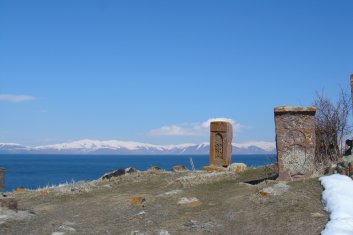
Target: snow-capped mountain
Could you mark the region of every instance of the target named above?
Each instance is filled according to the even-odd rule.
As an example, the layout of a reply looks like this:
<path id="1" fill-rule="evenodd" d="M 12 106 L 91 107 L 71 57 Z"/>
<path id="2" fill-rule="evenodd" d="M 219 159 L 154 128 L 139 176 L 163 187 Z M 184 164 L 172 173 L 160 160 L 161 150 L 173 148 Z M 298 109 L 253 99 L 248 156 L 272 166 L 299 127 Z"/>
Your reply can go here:
<path id="1" fill-rule="evenodd" d="M 162 145 L 156 145 L 130 141 L 106 140 L 108 141 L 90 140 L 80 140 L 71 142 L 58 144 L 30 147 L 12 143 L 0 143 L 0 153 L 28 153 L 63 154 L 209 154 L 209 143 L 195 144 Z M 239 144 L 233 144 L 233 154 L 271 154 L 275 153 L 275 142 L 254 141 L 256 142 L 251 142 Z"/>

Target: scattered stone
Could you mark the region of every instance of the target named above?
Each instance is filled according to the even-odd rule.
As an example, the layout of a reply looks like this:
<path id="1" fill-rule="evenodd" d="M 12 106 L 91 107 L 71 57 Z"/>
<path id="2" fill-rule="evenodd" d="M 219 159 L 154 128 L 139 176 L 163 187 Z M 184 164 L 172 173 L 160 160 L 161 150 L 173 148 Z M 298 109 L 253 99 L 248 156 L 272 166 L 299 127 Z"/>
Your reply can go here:
<path id="1" fill-rule="evenodd" d="M 197 227 L 197 225 L 198 221 L 193 220 L 189 220 L 183 224 L 184 227 L 196 229 Z"/>
<path id="2" fill-rule="evenodd" d="M 26 191 L 24 188 L 19 187 L 15 189 L 15 192 L 20 193 L 22 193 Z"/>
<path id="3" fill-rule="evenodd" d="M 58 227 L 60 228 L 58 229 L 70 232 L 74 232 L 77 230 L 67 225 L 64 224 Z"/>
<path id="4" fill-rule="evenodd" d="M 145 198 L 141 197 L 133 197 L 129 199 L 129 204 L 135 206 L 137 206 L 143 204 L 146 200 Z"/>
<path id="5" fill-rule="evenodd" d="M 159 235 L 170 235 L 170 233 L 166 230 L 163 229 L 159 231 Z"/>
<path id="6" fill-rule="evenodd" d="M 135 215 L 140 216 L 145 215 L 147 213 L 144 211 L 142 211 L 137 214 Z"/>
<path id="7" fill-rule="evenodd" d="M 119 169 L 111 172 L 109 172 L 105 174 L 101 177 L 102 180 L 106 180 L 111 178 L 113 177 L 117 177 L 125 174 L 125 169 Z"/>
<path id="8" fill-rule="evenodd" d="M 54 232 L 50 235 L 64 235 L 64 233 L 62 232 Z"/>
<path id="9" fill-rule="evenodd" d="M 202 204 L 201 203 L 196 197 L 194 197 L 188 198 L 184 197 L 179 199 L 178 204 L 181 205 L 188 207 L 196 207 Z"/>
<path id="10" fill-rule="evenodd" d="M 326 216 L 320 213 L 311 213 L 311 216 L 315 218 L 324 217 Z"/>
<path id="11" fill-rule="evenodd" d="M 259 192 L 261 196 L 268 196 L 269 194 L 269 193 L 265 191 L 261 191 Z"/>
<path id="12" fill-rule="evenodd" d="M 289 187 L 286 183 L 282 182 L 281 182 L 269 187 L 267 187 L 265 188 L 260 191 L 260 195 L 265 196 L 269 195 L 269 194 L 277 196 L 282 194 L 289 189 Z"/>
<path id="13" fill-rule="evenodd" d="M 279 180 L 288 181 L 296 180 L 310 177 L 314 173 L 315 167 L 314 163 L 315 161 L 315 148 L 316 144 L 315 135 L 315 119 L 316 107 L 311 107 L 283 106 L 274 108 L 276 133 L 277 155 L 278 156 Z"/>
<path id="14" fill-rule="evenodd" d="M 185 166 L 181 165 L 175 165 L 177 166 L 173 166 L 171 169 L 171 171 L 175 172 L 186 171 L 188 170 Z"/>
<path id="15" fill-rule="evenodd" d="M 230 165 L 229 168 L 230 171 L 238 173 L 245 171 L 247 167 L 246 164 L 242 163 L 234 163 Z"/>
<path id="16" fill-rule="evenodd" d="M 150 167 L 149 167 L 147 171 L 157 171 L 161 170 L 161 168 L 157 166 L 152 166 Z"/>
<path id="17" fill-rule="evenodd" d="M 182 190 L 171 190 L 173 191 L 166 192 L 158 195 L 158 197 L 163 197 L 170 196 L 182 193 L 184 191 Z"/>
<path id="18" fill-rule="evenodd" d="M 16 199 L 12 197 L 2 197 L 4 196 L 0 197 L 0 205 L 1 207 L 5 207 L 11 210 L 17 210 L 18 208 L 18 203 Z"/>
<path id="19" fill-rule="evenodd" d="M 223 225 L 218 224 L 214 221 L 210 219 L 210 220 L 206 221 L 208 222 L 202 223 L 195 220 L 189 220 L 185 223 L 183 225 L 184 228 L 194 231 L 198 231 L 202 230 L 202 231 L 210 233 L 213 229 L 217 227 L 221 227 Z"/>
<path id="20" fill-rule="evenodd" d="M 233 131 L 231 123 L 224 121 L 214 121 L 210 123 L 210 165 L 213 165 L 221 167 L 228 167 L 231 163 L 232 149 L 232 145 Z"/>
<path id="21" fill-rule="evenodd" d="M 227 168 L 211 165 L 210 166 L 206 166 L 202 167 L 201 171 L 202 170 L 204 171 L 208 171 L 210 172 L 215 171 L 219 172 L 227 170 L 225 169 Z"/>
<path id="22" fill-rule="evenodd" d="M 353 177 L 353 160 L 352 162 L 348 162 L 344 160 L 345 161 L 340 162 L 336 164 L 332 164 L 332 165 L 325 169 L 325 174 L 328 175 L 334 174 L 339 173 L 337 174 L 345 175 L 351 177 Z"/>
<path id="23" fill-rule="evenodd" d="M 129 234 L 132 235 L 146 235 L 146 233 L 141 232 L 137 230 L 135 231 L 133 231 Z"/>
<path id="24" fill-rule="evenodd" d="M 137 169 L 132 167 L 129 167 L 125 169 L 125 173 L 130 174 L 138 172 L 138 170 Z"/>

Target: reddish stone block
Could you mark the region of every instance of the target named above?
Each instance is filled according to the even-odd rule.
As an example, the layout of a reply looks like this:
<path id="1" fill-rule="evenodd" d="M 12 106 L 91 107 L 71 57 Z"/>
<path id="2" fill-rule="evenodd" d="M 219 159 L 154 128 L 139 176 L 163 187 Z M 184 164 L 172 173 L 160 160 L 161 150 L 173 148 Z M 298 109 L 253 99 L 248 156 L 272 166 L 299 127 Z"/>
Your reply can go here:
<path id="1" fill-rule="evenodd" d="M 224 167 L 228 167 L 231 163 L 232 149 L 232 143 L 233 131 L 231 123 L 223 121 L 217 121 L 211 122 L 210 129 L 210 165 Z"/>
<path id="2" fill-rule="evenodd" d="M 280 107 L 276 107 L 274 111 L 276 131 L 276 136 L 277 154 L 279 174 L 279 180 L 290 181 L 311 176 L 315 168 L 314 164 L 315 162 L 315 119 L 316 107 L 311 107 L 284 106 Z"/>

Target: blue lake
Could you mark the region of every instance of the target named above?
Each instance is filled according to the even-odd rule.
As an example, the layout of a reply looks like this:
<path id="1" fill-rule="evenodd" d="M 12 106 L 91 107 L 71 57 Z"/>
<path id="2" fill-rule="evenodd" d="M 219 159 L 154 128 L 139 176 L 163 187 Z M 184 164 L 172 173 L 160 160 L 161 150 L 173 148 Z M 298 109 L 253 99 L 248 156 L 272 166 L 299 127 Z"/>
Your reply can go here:
<path id="1" fill-rule="evenodd" d="M 72 181 L 89 180 L 97 179 L 105 173 L 117 169 L 122 168 L 133 167 L 139 170 L 145 170 L 153 165 L 169 170 L 173 165 L 184 165 L 190 169 L 190 159 L 191 157 L 197 170 L 204 166 L 208 165 L 209 155 L 43 155 L 5 154 L 0 156 L 0 167 L 6 168 L 5 181 L 5 191 L 11 191 L 18 187 L 33 189 L 40 187 L 55 185 Z M 242 162 L 249 166 L 253 167 L 265 165 L 276 162 L 276 155 L 233 155 L 232 162 Z"/>

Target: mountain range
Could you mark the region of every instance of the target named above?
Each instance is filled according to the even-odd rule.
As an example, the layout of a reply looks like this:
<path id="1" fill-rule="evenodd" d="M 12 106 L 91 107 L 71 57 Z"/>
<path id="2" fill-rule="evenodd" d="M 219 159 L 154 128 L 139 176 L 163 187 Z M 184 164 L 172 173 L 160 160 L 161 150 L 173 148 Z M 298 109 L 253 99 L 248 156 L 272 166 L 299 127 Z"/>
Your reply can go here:
<path id="1" fill-rule="evenodd" d="M 95 140 L 87 140 L 81 140 L 58 144 L 31 147 L 14 143 L 0 143 L 0 154 L 147 154 L 205 154 L 209 154 L 209 143 L 195 144 L 162 145 L 158 145 L 127 141 L 109 140 L 105 141 Z M 232 144 L 233 148 L 233 154 L 276 154 L 275 142 L 255 141 L 241 144 Z"/>

